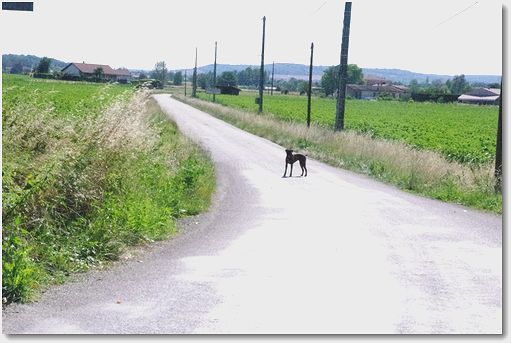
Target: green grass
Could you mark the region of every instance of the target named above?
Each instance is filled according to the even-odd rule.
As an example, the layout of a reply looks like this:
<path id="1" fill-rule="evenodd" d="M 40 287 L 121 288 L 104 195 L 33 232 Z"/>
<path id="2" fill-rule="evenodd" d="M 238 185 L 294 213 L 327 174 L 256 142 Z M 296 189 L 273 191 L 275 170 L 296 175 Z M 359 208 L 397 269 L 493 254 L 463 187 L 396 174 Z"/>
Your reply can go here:
<path id="1" fill-rule="evenodd" d="M 121 86 L 36 80 L 25 77 L 3 75 L 3 184 L 2 293 L 7 302 L 31 300 L 40 288 L 48 284 L 63 282 L 71 273 L 80 272 L 116 259 L 129 246 L 166 238 L 175 232 L 177 218 L 201 212 L 208 207 L 214 187 L 214 170 L 209 158 L 194 144 L 181 135 L 153 101 L 147 99 L 147 94 L 133 92 L 131 88 Z"/>
<path id="2" fill-rule="evenodd" d="M 347 129 L 368 134 L 373 137 L 378 138 L 396 140 L 417 148 L 439 152 L 448 159 L 463 163 L 482 164 L 494 160 L 495 154 L 498 106 L 479 106 L 460 104 L 421 103 L 415 102 L 381 101 L 354 100 L 348 99 L 346 103 L 345 125 Z M 306 122 L 307 97 L 303 96 L 287 95 L 277 95 L 269 96 L 265 94 L 264 99 L 264 110 L 280 119 L 302 122 Z M 335 120 L 335 110 L 336 104 L 334 99 L 313 97 L 311 114 L 312 122 L 323 127 L 333 128 Z M 238 96 L 218 95 L 216 98 L 218 103 L 235 108 L 257 112 L 258 106 L 253 99 L 257 96 L 254 92 L 242 92 Z M 210 100 L 212 96 L 204 93 L 197 93 L 202 100 Z"/>

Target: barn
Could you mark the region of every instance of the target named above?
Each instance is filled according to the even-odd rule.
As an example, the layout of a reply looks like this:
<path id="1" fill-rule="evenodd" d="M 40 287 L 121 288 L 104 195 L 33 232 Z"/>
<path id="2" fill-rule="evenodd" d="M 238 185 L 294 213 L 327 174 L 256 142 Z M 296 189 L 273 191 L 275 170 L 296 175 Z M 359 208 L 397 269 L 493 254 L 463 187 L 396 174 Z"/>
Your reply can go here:
<path id="1" fill-rule="evenodd" d="M 239 95 L 239 93 L 241 90 L 240 88 L 233 86 L 228 85 L 226 86 L 218 85 L 217 88 L 219 88 L 221 94 L 234 95 Z"/>
<path id="2" fill-rule="evenodd" d="M 478 105 L 487 104 L 492 104 L 494 105 L 499 103 L 500 93 L 500 89 L 496 88 L 475 88 L 467 93 L 463 94 L 458 97 L 458 101 L 462 103 L 475 104 L 480 104 Z"/>
<path id="3" fill-rule="evenodd" d="M 357 99 L 367 99 L 365 100 L 377 99 L 378 97 L 386 95 L 398 99 L 405 93 L 407 92 L 407 88 L 402 86 L 390 85 L 366 85 L 348 84 L 346 88 L 346 93 L 347 95 Z"/>

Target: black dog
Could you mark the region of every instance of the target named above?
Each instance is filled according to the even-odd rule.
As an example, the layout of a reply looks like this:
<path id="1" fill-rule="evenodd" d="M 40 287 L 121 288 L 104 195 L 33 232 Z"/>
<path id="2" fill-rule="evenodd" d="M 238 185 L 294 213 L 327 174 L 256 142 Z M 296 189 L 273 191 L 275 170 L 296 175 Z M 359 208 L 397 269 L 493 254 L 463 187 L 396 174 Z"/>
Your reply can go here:
<path id="1" fill-rule="evenodd" d="M 299 161 L 302 172 L 301 176 L 304 176 L 304 171 L 305 173 L 305 177 L 307 176 L 306 161 L 306 156 L 305 156 L 301 154 L 293 154 L 293 150 L 287 149 L 285 150 L 287 155 L 285 161 L 285 171 L 283 177 L 286 177 L 287 169 L 287 165 L 289 164 L 291 165 L 290 176 L 291 177 L 292 176 L 293 164 L 297 161 Z"/>

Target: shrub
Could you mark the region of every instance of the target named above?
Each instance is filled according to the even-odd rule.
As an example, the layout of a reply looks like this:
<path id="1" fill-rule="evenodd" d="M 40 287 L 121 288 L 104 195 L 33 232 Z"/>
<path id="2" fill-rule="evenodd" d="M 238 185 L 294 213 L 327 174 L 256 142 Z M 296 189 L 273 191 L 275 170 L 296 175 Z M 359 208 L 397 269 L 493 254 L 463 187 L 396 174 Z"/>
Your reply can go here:
<path id="1" fill-rule="evenodd" d="M 131 90 L 118 86 L 94 84 L 75 84 L 37 80 L 4 78 L 3 153 L 3 296 L 9 301 L 26 301 L 39 284 L 62 282 L 70 273 L 83 271 L 109 260 L 115 260 L 126 246 L 166 238 L 175 231 L 175 219 L 190 213 L 197 213 L 207 207 L 214 185 L 213 166 L 194 144 L 178 135 L 176 126 L 171 124 L 144 92 L 133 94 Z"/>

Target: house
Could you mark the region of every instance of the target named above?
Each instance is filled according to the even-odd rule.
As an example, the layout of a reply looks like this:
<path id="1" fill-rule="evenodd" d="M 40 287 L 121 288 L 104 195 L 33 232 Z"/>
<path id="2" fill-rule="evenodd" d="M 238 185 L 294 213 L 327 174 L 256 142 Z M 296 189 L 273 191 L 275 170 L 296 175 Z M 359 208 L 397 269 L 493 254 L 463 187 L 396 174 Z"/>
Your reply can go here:
<path id="1" fill-rule="evenodd" d="M 405 86 L 397 86 L 388 84 L 382 85 L 366 85 L 348 84 L 346 88 L 346 95 L 358 99 L 372 100 L 382 96 L 389 96 L 398 99 L 404 95 L 408 90 Z"/>
<path id="2" fill-rule="evenodd" d="M 368 86 L 384 86 L 392 84 L 388 81 L 384 79 L 376 77 L 370 76 L 364 76 L 364 84 Z"/>
<path id="3" fill-rule="evenodd" d="M 95 71 L 99 68 L 101 68 L 103 72 L 102 77 L 107 80 L 116 81 L 123 83 L 125 83 L 129 81 L 131 77 L 130 71 L 124 68 L 116 69 L 111 68 L 109 65 L 96 64 L 80 63 L 70 63 L 60 71 L 66 76 L 88 79 L 89 78 L 95 78 L 96 76 Z"/>
<path id="4" fill-rule="evenodd" d="M 225 86 L 221 85 L 219 85 L 216 87 L 220 89 L 220 94 L 237 95 L 239 95 L 239 93 L 241 90 L 240 88 L 233 86 L 228 86 L 230 85 Z"/>
<path id="5" fill-rule="evenodd" d="M 131 74 L 129 70 L 125 68 L 119 68 L 114 70 L 116 77 L 117 75 L 116 81 L 120 82 L 121 83 L 125 83 L 129 82 L 131 78 Z"/>
<path id="6" fill-rule="evenodd" d="M 462 103 L 475 104 L 480 104 L 478 105 L 487 104 L 494 104 L 494 105 L 499 103 L 500 93 L 500 89 L 496 88 L 475 88 L 467 93 L 463 94 L 458 97 L 458 101 Z"/>

